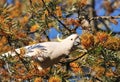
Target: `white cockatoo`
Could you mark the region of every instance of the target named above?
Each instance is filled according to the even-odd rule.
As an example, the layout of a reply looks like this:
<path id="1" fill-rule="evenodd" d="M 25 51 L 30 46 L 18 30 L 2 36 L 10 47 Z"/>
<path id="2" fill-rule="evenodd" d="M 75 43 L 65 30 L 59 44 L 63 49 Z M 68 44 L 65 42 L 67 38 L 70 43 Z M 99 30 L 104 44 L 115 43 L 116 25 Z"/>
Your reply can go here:
<path id="1" fill-rule="evenodd" d="M 24 47 L 22 47 L 26 50 L 25 51 L 24 57 L 33 57 L 33 61 L 34 59 L 38 61 L 39 61 L 40 65 L 40 67 L 38 67 L 39 70 L 50 67 L 51 66 L 59 62 L 61 58 L 69 54 L 72 47 L 73 47 L 74 43 L 79 36 L 77 34 L 73 34 L 71 35 L 59 42 L 45 42 L 32 45 Z M 14 50 L 16 51 L 10 51 L 6 53 L 2 54 L 2 57 L 12 55 L 10 56 L 15 56 L 17 53 L 20 54 L 20 50 L 21 48 L 17 49 Z"/>

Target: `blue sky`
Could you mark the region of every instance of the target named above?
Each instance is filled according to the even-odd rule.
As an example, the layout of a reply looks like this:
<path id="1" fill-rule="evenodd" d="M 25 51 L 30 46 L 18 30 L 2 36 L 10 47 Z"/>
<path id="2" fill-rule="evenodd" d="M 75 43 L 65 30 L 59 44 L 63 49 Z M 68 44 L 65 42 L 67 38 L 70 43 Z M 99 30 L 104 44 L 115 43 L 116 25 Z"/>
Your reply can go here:
<path id="1" fill-rule="evenodd" d="M 7 0 L 7 3 L 10 4 L 14 1 L 12 0 Z"/>
<path id="2" fill-rule="evenodd" d="M 105 11 L 101 6 L 101 5 L 103 1 L 104 0 L 96 0 L 96 4 L 95 9 L 97 11 L 97 15 L 100 16 L 104 16 L 105 15 Z M 120 19 L 117 19 L 118 23 L 118 25 L 112 24 L 111 22 L 110 27 L 111 30 L 116 32 L 120 32 Z M 116 16 L 120 15 L 120 8 L 119 8 L 115 10 L 114 11 L 114 12 L 109 15 L 111 16 Z"/>

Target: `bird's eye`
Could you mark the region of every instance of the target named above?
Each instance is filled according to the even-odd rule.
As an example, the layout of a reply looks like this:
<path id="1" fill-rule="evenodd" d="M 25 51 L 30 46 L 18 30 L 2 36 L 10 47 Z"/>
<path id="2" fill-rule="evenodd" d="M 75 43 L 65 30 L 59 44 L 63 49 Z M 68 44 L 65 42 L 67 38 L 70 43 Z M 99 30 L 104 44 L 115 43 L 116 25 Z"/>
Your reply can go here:
<path id="1" fill-rule="evenodd" d="M 71 40 L 73 40 L 72 38 Z"/>

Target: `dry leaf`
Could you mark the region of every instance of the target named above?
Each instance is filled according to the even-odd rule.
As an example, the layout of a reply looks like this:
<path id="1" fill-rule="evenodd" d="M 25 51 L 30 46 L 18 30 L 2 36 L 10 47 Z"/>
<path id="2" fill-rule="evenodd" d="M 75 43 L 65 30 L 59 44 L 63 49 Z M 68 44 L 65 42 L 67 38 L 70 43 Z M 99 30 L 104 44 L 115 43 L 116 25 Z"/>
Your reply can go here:
<path id="1" fill-rule="evenodd" d="M 25 48 L 20 48 L 20 56 L 23 56 L 24 55 L 26 51 Z"/>
<path id="2" fill-rule="evenodd" d="M 38 78 L 35 78 L 34 82 L 43 82 L 41 77 L 36 77 Z"/>
<path id="3" fill-rule="evenodd" d="M 109 19 L 109 21 L 116 25 L 118 24 L 118 21 L 115 19 Z"/>
<path id="4" fill-rule="evenodd" d="M 0 41 L 1 43 L 6 44 L 8 41 L 6 37 L 4 36 L 3 36 Z"/>
<path id="5" fill-rule="evenodd" d="M 62 82 L 60 78 L 61 77 L 55 76 L 51 77 L 50 77 L 48 81 L 49 82 Z"/>
<path id="6" fill-rule="evenodd" d="M 87 0 L 80 0 L 78 3 L 79 8 L 80 7 L 85 7 L 83 6 L 87 5 Z"/>
<path id="7" fill-rule="evenodd" d="M 104 0 L 103 3 L 103 7 L 104 7 L 106 11 L 106 15 L 108 15 L 114 11 L 113 7 L 111 5 L 110 1 L 106 0 Z"/>
<path id="8" fill-rule="evenodd" d="M 82 29 L 86 30 L 90 30 L 90 25 L 88 21 L 84 19 L 84 20 L 81 21 L 81 25 Z"/>
<path id="9" fill-rule="evenodd" d="M 56 14 L 58 17 L 62 16 L 62 13 L 61 8 L 62 7 L 58 6 L 56 8 Z"/>
<path id="10" fill-rule="evenodd" d="M 39 25 L 37 24 L 33 25 L 30 29 L 30 32 L 36 32 L 34 31 L 38 30 Z"/>

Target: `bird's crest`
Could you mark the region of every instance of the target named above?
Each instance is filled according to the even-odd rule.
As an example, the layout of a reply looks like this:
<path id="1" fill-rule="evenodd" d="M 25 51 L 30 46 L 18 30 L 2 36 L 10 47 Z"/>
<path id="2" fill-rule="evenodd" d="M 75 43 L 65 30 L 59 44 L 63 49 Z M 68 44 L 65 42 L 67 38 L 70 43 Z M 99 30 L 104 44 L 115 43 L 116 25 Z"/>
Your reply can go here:
<path id="1" fill-rule="evenodd" d="M 60 34 L 57 34 L 57 40 L 60 42 L 64 40 L 60 38 Z"/>

